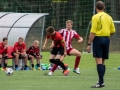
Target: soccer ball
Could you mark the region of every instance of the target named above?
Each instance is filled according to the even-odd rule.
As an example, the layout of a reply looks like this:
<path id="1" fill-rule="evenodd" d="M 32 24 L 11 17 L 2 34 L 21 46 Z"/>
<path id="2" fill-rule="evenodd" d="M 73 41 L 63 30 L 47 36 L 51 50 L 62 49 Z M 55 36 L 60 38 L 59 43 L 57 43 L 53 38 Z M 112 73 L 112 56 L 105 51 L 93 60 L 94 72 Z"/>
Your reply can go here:
<path id="1" fill-rule="evenodd" d="M 13 75 L 13 70 L 11 68 L 7 68 L 5 71 L 5 73 L 8 77 L 9 76 Z"/>

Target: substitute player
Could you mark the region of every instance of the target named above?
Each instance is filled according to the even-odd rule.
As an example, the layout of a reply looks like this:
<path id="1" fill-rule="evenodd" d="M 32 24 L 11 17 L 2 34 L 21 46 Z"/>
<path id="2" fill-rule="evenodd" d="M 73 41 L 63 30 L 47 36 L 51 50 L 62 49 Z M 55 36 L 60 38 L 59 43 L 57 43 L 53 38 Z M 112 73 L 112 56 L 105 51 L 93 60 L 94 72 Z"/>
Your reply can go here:
<path id="1" fill-rule="evenodd" d="M 37 40 L 35 40 L 32 46 L 30 46 L 28 50 L 26 52 L 28 55 L 28 60 L 31 60 L 32 64 L 32 70 L 40 70 L 40 59 L 42 58 L 40 54 L 39 47 L 38 48 L 39 44 L 39 41 Z M 34 59 L 36 59 L 37 63 L 36 68 L 34 68 Z"/>
<path id="2" fill-rule="evenodd" d="M 67 53 L 66 54 L 66 49 L 65 40 L 64 42 L 63 38 L 60 33 L 56 32 L 54 28 L 54 27 L 51 26 L 46 29 L 47 35 L 47 39 L 52 39 L 54 42 L 54 46 L 51 51 L 50 60 L 51 63 L 58 65 L 62 67 L 64 71 L 64 73 L 63 71 L 64 75 L 68 75 L 69 72 L 66 68 L 63 62 L 60 61 L 60 59 L 62 55 L 66 55 Z M 44 50 L 46 46 L 48 40 L 45 40 L 43 47 Z"/>
<path id="3" fill-rule="evenodd" d="M 19 37 L 18 42 L 17 41 L 14 45 L 14 48 L 12 54 L 13 57 L 15 57 L 15 70 L 19 70 L 18 65 L 18 60 L 21 59 L 19 60 L 24 59 L 24 63 L 25 65 L 24 70 L 29 70 L 27 64 L 27 60 L 26 47 L 26 43 L 25 45 L 23 37 Z"/>
<path id="4" fill-rule="evenodd" d="M 5 37 L 3 38 L 3 42 L 0 43 L 0 70 L 5 70 L 6 70 L 8 59 L 7 58 L 8 56 L 7 51 L 8 43 L 8 39 L 9 38 Z M 2 69 L 1 65 L 2 61 L 2 57 L 5 61 L 4 66 L 4 68 Z"/>
<path id="5" fill-rule="evenodd" d="M 105 6 L 103 2 L 102 1 L 98 1 L 96 4 L 96 8 L 97 14 L 92 17 L 92 25 L 90 33 L 88 42 L 87 51 L 90 52 L 91 44 L 93 41 L 93 57 L 94 57 L 96 61 L 97 69 L 99 80 L 96 85 L 91 87 L 92 88 L 100 88 L 105 87 L 104 80 L 105 68 L 106 70 L 105 63 L 105 59 L 108 59 L 109 49 L 109 45 L 110 41 L 109 36 L 110 36 L 115 33 L 115 29 L 113 21 L 111 16 L 110 16 L 106 13 L 104 12 Z"/>
<path id="6" fill-rule="evenodd" d="M 80 74 L 79 68 L 78 67 L 80 62 L 81 54 L 78 50 L 72 47 L 71 42 L 72 44 L 72 39 L 74 38 L 78 39 L 78 43 L 81 43 L 83 40 L 83 38 L 78 35 L 75 30 L 72 29 L 73 23 L 73 21 L 71 20 L 67 20 L 66 23 L 66 28 L 64 29 L 60 29 L 62 30 L 58 31 L 62 36 L 64 39 L 66 43 L 67 53 L 69 56 L 72 55 L 76 56 L 74 68 L 73 72 L 78 73 L 76 74 Z M 52 75 L 52 73 L 56 70 L 57 66 L 58 65 L 54 65 L 52 69 L 52 70 L 47 74 Z M 62 61 L 64 58 L 64 56 L 62 56 L 61 59 Z M 52 47 L 54 43 L 52 43 L 51 47 Z"/>

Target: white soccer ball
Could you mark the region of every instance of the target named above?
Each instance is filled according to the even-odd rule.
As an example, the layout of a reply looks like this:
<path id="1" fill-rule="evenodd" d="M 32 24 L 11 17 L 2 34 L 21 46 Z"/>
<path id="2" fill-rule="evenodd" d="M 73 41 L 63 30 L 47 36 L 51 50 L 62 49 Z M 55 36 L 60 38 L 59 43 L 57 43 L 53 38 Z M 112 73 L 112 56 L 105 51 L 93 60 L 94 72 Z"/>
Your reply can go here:
<path id="1" fill-rule="evenodd" d="M 5 73 L 8 77 L 9 76 L 13 75 L 13 70 L 11 68 L 7 68 L 5 71 Z"/>

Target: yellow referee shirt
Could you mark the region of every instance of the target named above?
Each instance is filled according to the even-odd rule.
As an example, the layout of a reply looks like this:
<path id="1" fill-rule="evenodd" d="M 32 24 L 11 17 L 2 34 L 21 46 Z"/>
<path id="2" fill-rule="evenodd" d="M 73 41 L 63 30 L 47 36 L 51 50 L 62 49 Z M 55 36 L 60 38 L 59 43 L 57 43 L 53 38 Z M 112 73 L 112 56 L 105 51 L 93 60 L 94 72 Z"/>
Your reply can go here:
<path id="1" fill-rule="evenodd" d="M 100 12 L 98 13 L 92 17 L 92 24 L 91 31 L 89 32 L 96 34 L 96 36 L 109 36 L 113 33 L 115 33 L 115 29 L 113 21 L 111 16 L 104 12 Z"/>

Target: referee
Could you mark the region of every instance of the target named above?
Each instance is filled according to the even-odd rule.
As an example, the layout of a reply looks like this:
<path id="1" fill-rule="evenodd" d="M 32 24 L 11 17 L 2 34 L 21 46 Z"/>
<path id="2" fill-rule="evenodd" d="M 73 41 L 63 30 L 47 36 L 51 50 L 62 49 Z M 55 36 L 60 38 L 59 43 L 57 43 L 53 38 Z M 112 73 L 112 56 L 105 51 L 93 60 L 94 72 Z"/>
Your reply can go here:
<path id="1" fill-rule="evenodd" d="M 104 80 L 105 68 L 106 70 L 105 63 L 105 59 L 108 59 L 109 49 L 109 45 L 110 41 L 109 36 L 110 36 L 115 33 L 115 29 L 113 21 L 111 16 L 104 12 L 105 6 L 103 2 L 102 1 L 98 1 L 97 3 L 96 1 L 96 8 L 97 14 L 95 14 L 92 18 L 92 26 L 90 32 L 88 43 L 87 50 L 87 52 L 90 52 L 91 47 L 91 43 L 93 43 L 93 57 L 95 58 L 96 62 L 97 69 L 99 80 L 98 80 L 96 85 L 95 86 L 91 86 L 91 88 L 100 88 L 105 87 Z"/>

